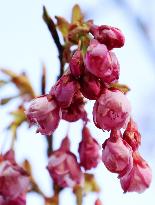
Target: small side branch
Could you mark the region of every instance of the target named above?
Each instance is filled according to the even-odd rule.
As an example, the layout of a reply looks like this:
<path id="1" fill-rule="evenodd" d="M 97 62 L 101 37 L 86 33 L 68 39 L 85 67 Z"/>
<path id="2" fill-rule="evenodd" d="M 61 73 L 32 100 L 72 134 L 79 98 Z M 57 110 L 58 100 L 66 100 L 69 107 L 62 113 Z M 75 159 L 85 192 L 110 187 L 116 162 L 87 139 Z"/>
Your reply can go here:
<path id="1" fill-rule="evenodd" d="M 58 79 L 63 75 L 64 71 L 63 53 L 64 47 L 61 45 L 58 33 L 56 29 L 56 27 L 52 19 L 48 14 L 47 10 L 46 9 L 44 5 L 43 10 L 43 18 L 48 28 L 55 43 L 58 50 L 59 55 L 60 67 L 60 72 L 58 78 Z"/>

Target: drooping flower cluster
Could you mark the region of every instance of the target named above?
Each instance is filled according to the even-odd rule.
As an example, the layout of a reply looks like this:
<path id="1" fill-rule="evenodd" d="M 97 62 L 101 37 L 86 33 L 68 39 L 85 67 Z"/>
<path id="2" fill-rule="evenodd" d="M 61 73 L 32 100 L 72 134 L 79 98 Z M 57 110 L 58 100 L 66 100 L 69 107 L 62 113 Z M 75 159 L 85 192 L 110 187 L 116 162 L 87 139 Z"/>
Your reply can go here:
<path id="1" fill-rule="evenodd" d="M 79 150 L 80 160 L 80 165 L 84 167 L 86 171 L 92 168 L 95 168 L 98 164 L 100 160 L 100 157 L 99 152 L 100 146 L 96 140 L 92 137 L 88 128 L 84 126 L 82 132 L 82 140 L 79 145 Z"/>
<path id="2" fill-rule="evenodd" d="M 141 137 L 138 128 L 131 115 L 131 105 L 125 94 L 129 91 L 128 86 L 119 83 L 120 67 L 117 57 L 114 52 L 114 48 L 121 48 L 125 42 L 125 38 L 121 31 L 117 28 L 105 25 L 100 26 L 94 25 L 92 20 L 85 21 L 79 5 L 74 5 L 72 12 L 72 17 L 71 22 L 60 16 L 55 16 L 56 20 L 56 24 L 49 15 L 45 7 L 43 7 L 43 18 L 53 38 L 57 48 L 60 62 L 60 72 L 56 82 L 46 95 L 46 69 L 43 64 L 41 83 L 41 96 L 37 97 L 29 80 L 25 73 L 17 74 L 10 70 L 1 68 L 0 71 L 7 76 L 10 80 L 0 80 L 0 87 L 5 85 L 9 82 L 14 84 L 18 89 L 19 93 L 17 95 L 4 98 L 0 100 L 0 104 L 4 105 L 17 97 L 22 99 L 21 103 L 17 109 L 10 113 L 13 119 L 8 127 L 13 135 L 11 146 L 11 150 L 5 154 L 0 156 L 0 205 L 26 205 L 26 192 L 34 191 L 43 196 L 46 205 L 59 205 L 59 192 L 69 186 L 75 195 L 78 205 L 82 205 L 82 198 L 89 192 L 99 193 L 100 189 L 95 179 L 95 175 L 87 171 L 97 167 L 100 162 L 103 162 L 106 168 L 112 173 L 117 174 L 124 193 L 133 191 L 141 193 L 149 187 L 152 179 L 152 175 L 151 170 L 148 164 L 141 156 L 138 149 L 141 143 Z M 42 191 L 33 177 L 32 167 L 28 160 L 23 161 L 23 168 L 16 163 L 13 150 L 18 128 L 26 119 L 25 113 L 30 125 L 37 125 L 37 132 L 45 135 L 48 145 L 47 151 L 48 163 L 46 167 L 53 181 L 53 196 L 47 197 Z M 53 151 L 53 134 L 59 125 L 60 120 L 64 120 L 70 123 L 82 119 L 82 138 L 78 146 L 78 156 L 75 155 L 70 147 L 69 133 L 62 141 L 59 149 Z M 102 156 L 100 152 L 101 147 L 88 127 L 89 120 L 85 108 L 85 104 L 90 100 L 94 100 L 94 106 L 92 111 L 93 121 L 96 127 L 104 131 L 110 132 L 110 136 L 102 143 Z M 101 205 L 102 203 L 97 194 L 95 205 Z M 33 101 L 25 112 L 24 105 L 31 100 Z M 64 43 L 60 42 L 58 28 L 63 37 Z M 74 138 L 76 143 L 76 131 Z"/>
<path id="3" fill-rule="evenodd" d="M 152 173 L 151 169 L 148 164 L 141 156 L 138 150 L 139 147 L 141 143 L 141 136 L 138 130 L 136 123 L 135 123 L 132 118 L 129 122 L 127 127 L 123 135 L 123 140 L 124 140 L 130 145 L 132 149 L 133 165 L 133 166 L 130 172 L 129 172 L 120 178 L 121 185 L 125 193 L 126 192 L 130 192 L 135 191 L 139 193 L 141 193 L 147 189 L 150 185 L 152 178 Z"/>
<path id="4" fill-rule="evenodd" d="M 140 193 L 144 192 L 150 185 L 152 178 L 152 173 L 150 168 L 148 164 L 140 155 L 138 151 L 134 152 L 133 153 L 133 167 L 130 172 L 126 174 L 122 177 L 120 178 L 120 182 L 122 187 L 125 193 L 126 192 L 132 192 L 134 191 Z"/>
<path id="5" fill-rule="evenodd" d="M 6 155 L 0 156 L 0 204 L 3 205 L 26 205 L 26 194 L 29 184 L 29 177 L 27 173 L 25 172 L 23 168 L 16 164 L 14 157 L 14 152 L 11 150 L 4 154 Z"/>
<path id="6" fill-rule="evenodd" d="M 108 170 L 119 175 L 118 177 L 120 180 L 121 185 L 125 193 L 126 192 L 130 192 L 135 191 L 139 193 L 143 192 L 147 188 L 150 186 L 152 175 L 151 170 L 149 166 L 145 160 L 141 157 L 138 151 L 138 148 L 140 144 L 140 135 L 137 129 L 137 127 L 134 121 L 130 120 L 126 129 L 123 135 L 123 137 L 120 130 L 112 130 L 109 138 L 105 141 L 103 145 L 102 160 Z M 136 136 L 136 139 L 133 137 Z"/>
<path id="7" fill-rule="evenodd" d="M 26 113 L 31 124 L 38 124 L 38 131 L 43 134 L 50 135 L 58 126 L 60 119 L 63 119 L 72 122 L 82 119 L 87 122 L 87 116 L 84 107 L 85 102 L 84 98 L 92 100 L 96 100 L 93 113 L 95 123 L 97 127 L 108 131 L 114 128 L 120 128 L 125 127 L 129 120 L 131 108 L 126 96 L 120 90 L 110 90 L 109 87 L 112 83 L 117 82 L 119 78 L 119 64 L 116 56 L 109 48 L 121 47 L 118 45 L 123 45 L 124 39 L 123 34 L 115 35 L 115 38 L 109 33 L 99 39 L 105 38 L 112 39 L 105 42 L 108 42 L 104 44 L 101 40 L 98 41 L 98 35 L 94 31 L 94 24 L 93 27 L 93 31 L 94 39 L 90 40 L 90 43 L 85 54 L 83 54 L 79 47 L 74 53 L 70 61 L 69 67 L 64 74 L 50 90 L 49 94 L 35 99 Z M 113 34 L 118 33 L 117 29 L 111 27 Z M 100 35 L 104 32 L 104 27 L 100 30 L 103 30 Z"/>
<path id="8" fill-rule="evenodd" d="M 54 181 L 61 187 L 73 187 L 77 184 L 79 185 L 83 183 L 84 177 L 76 158 L 76 157 L 70 150 L 70 143 L 68 137 L 66 137 L 62 142 L 62 143 L 59 149 L 53 152 L 49 157 L 48 167 L 47 167 L 50 174 Z"/>
<path id="9" fill-rule="evenodd" d="M 81 184 L 83 180 L 83 174 L 79 166 L 81 166 L 86 170 L 96 167 L 100 160 L 99 151 L 100 147 L 97 141 L 91 135 L 86 125 L 88 121 L 87 114 L 84 107 L 86 102 L 85 98 L 89 100 L 95 100 L 93 111 L 93 120 L 97 128 L 111 132 L 110 137 L 103 144 L 102 161 L 110 172 L 118 174 L 124 192 L 131 191 L 142 192 L 150 185 L 151 179 L 151 171 L 148 165 L 140 156 L 137 150 L 140 144 L 141 137 L 135 123 L 131 118 L 131 107 L 129 102 L 119 83 L 120 66 L 117 57 L 111 49 L 123 47 L 125 40 L 124 36 L 119 29 L 107 25 L 99 26 L 91 24 L 89 31 L 89 44 L 85 50 L 80 41 L 78 48 L 74 51 L 70 60 L 69 65 L 65 72 L 62 76 L 52 88 L 48 94 L 35 99 L 26 112 L 29 122 L 38 126 L 38 130 L 41 134 L 50 135 L 55 131 L 61 119 L 65 120 L 69 122 L 74 122 L 80 119 L 84 120 L 84 126 L 82 132 L 82 140 L 79 145 L 80 162 L 78 163 L 75 155 L 70 152 L 68 138 L 64 139 L 60 148 L 52 153 L 49 157 L 48 169 L 50 174 L 53 179 L 59 186 L 64 187 L 68 186 L 72 187 L 77 184 Z M 126 129 L 122 137 L 120 129 Z"/>

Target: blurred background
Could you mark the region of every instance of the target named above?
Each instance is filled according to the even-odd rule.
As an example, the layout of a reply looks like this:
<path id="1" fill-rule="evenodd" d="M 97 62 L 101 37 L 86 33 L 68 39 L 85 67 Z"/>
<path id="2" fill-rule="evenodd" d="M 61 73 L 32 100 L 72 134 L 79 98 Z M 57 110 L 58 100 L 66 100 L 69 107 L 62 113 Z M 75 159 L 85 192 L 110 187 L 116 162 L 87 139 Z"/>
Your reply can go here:
<path id="1" fill-rule="evenodd" d="M 12 1 L 8 0 L 0 0 L 0 67 L 11 69 L 18 73 L 25 71 L 29 77 L 34 87 L 36 93 L 40 94 L 40 81 L 43 62 L 46 66 L 48 71 L 47 82 L 47 92 L 54 83 L 59 72 L 59 62 L 57 58 L 58 53 L 48 30 L 42 19 L 42 6 L 45 5 L 49 13 L 53 17 L 56 15 L 63 16 L 70 20 L 71 16 L 71 9 L 76 2 L 80 5 L 85 15 L 86 19 L 94 19 L 95 24 L 101 25 L 102 24 L 112 25 L 121 29 L 125 35 L 126 39 L 126 43 L 123 48 L 115 50 L 119 60 L 121 68 L 120 82 L 126 84 L 132 89 L 128 96 L 132 105 L 132 113 L 142 135 L 142 144 L 140 150 L 141 154 L 149 163 L 152 168 L 153 173 L 155 176 L 155 78 L 155 0 L 113 0 L 55 0 L 57 1 L 49 0 L 16 0 Z M 49 196 L 52 194 L 50 178 L 45 168 L 47 163 L 47 159 L 45 154 L 47 147 L 44 137 L 39 134 L 35 134 L 35 128 L 28 129 L 28 126 L 25 122 L 18 131 L 18 139 L 16 143 L 17 162 L 22 162 L 25 158 L 29 159 L 33 166 L 33 172 L 42 190 Z M 150 188 L 142 194 L 132 193 L 123 194 L 123 193 L 116 175 L 109 173 L 101 162 L 97 169 L 93 170 L 102 189 L 100 196 L 104 205 L 143 205 L 147 203 L 150 205 L 154 204 L 155 182 L 154 177 Z M 6 114 L 20 103 L 16 100 L 4 107 L 0 107 L 0 141 L 2 151 L 8 150 L 9 132 L 4 132 L 3 130 L 11 120 L 10 116 Z M 81 137 L 81 123 L 77 122 L 72 124 L 70 128 L 70 138 L 72 142 L 72 149 L 76 154 L 77 147 Z M 62 138 L 66 135 L 67 123 L 61 122 L 59 127 L 54 136 L 54 149 L 58 148 Z M 60 205 L 75 204 L 75 199 L 69 188 L 61 193 Z M 43 200 L 39 195 L 31 193 L 27 198 L 27 205 L 43 205 Z M 108 137 L 108 133 L 103 134 L 101 131 L 96 129 L 93 124 L 90 124 L 90 128 L 93 134 L 101 144 Z M 2 90 L 0 94 L 0 98 L 11 95 L 16 92 L 16 87 L 10 86 Z M 93 205 L 96 195 L 91 193 L 84 200 L 84 205 Z M 87 107 L 91 117 L 92 102 Z M 76 137 L 77 143 L 73 143 Z"/>

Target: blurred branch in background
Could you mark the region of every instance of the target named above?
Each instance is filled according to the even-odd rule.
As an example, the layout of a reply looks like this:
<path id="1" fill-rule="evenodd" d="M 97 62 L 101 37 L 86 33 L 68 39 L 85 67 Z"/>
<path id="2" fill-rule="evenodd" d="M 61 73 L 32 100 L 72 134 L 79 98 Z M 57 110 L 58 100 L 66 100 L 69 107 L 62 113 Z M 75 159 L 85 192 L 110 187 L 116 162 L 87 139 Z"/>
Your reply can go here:
<path id="1" fill-rule="evenodd" d="M 130 4 L 125 0 L 111 0 L 115 3 L 125 11 L 126 15 L 129 19 L 133 21 L 133 23 L 137 26 L 140 31 L 141 34 L 144 38 L 144 44 L 146 45 L 144 45 L 153 61 L 155 64 L 155 45 L 154 47 L 151 37 L 150 39 L 149 29 L 149 25 L 146 24 L 146 23 L 138 13 L 132 8 L 131 4 Z"/>

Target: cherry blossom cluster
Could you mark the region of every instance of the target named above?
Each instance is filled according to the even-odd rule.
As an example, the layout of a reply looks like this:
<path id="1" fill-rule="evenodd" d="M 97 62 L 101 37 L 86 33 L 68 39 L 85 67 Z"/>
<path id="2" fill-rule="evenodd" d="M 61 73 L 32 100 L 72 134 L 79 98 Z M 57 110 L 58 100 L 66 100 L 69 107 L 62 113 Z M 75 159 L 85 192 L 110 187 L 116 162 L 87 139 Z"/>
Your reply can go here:
<path id="1" fill-rule="evenodd" d="M 3 205 L 25 205 L 26 203 L 26 193 L 28 190 L 30 183 L 29 177 L 25 170 L 16 163 L 13 150 L 9 150 L 6 154 L 0 156 L 0 204 Z"/>
<path id="2" fill-rule="evenodd" d="M 84 16 L 78 4 L 72 8 L 72 15 L 71 22 L 60 16 L 56 16 L 56 24 L 49 15 L 45 7 L 43 7 L 43 18 L 48 28 L 58 50 L 60 65 L 60 71 L 57 82 L 53 85 L 49 92 L 45 95 L 46 85 L 46 69 L 44 65 L 41 80 L 41 96 L 37 97 L 29 79 L 25 72 L 21 74 L 16 74 L 12 70 L 0 68 L 0 72 L 7 76 L 10 80 L 0 80 L 0 87 L 12 82 L 18 90 L 18 95 L 6 97 L 0 100 L 0 105 L 4 105 L 18 97 L 22 101 L 17 109 L 10 113 L 13 119 L 7 128 L 12 132 L 12 140 L 10 148 L 6 153 L 0 154 L 0 205 L 26 205 L 26 193 L 33 191 L 39 193 L 44 199 L 45 205 L 59 205 L 60 191 L 69 186 L 75 195 L 78 205 L 82 205 L 82 198 L 89 192 L 99 193 L 100 189 L 95 179 L 95 175 L 86 172 L 96 167 L 101 161 L 109 171 L 117 175 L 124 193 L 133 191 L 141 193 L 149 187 L 152 179 L 151 169 L 147 163 L 141 156 L 139 152 L 139 148 L 141 143 L 141 136 L 131 114 L 131 105 L 126 95 L 129 90 L 128 86 L 119 83 L 120 67 L 117 57 L 114 52 L 114 48 L 120 48 L 124 46 L 125 40 L 124 36 L 119 29 L 106 25 L 98 26 L 94 24 L 92 20 L 85 21 Z M 29 125 L 37 125 L 37 132 L 44 134 L 48 144 L 47 152 L 48 158 L 48 162 L 46 167 L 53 182 L 53 196 L 47 197 L 42 191 L 33 176 L 32 168 L 30 162 L 26 159 L 22 165 L 18 165 L 15 159 L 14 145 L 17 138 L 17 129 L 28 119 Z M 72 151 L 70 144 L 69 133 L 66 134 L 58 149 L 53 151 L 53 135 L 62 119 L 70 123 L 82 120 L 81 140 L 78 146 L 78 157 Z M 91 121 L 88 117 L 85 105 L 90 100 L 94 102 L 92 113 L 94 125 L 108 136 L 103 142 L 101 146 L 90 132 L 88 125 Z M 97 196 L 94 205 L 102 205 L 101 199 Z M 62 35 L 64 42 L 60 42 L 58 29 Z M 25 103 L 31 101 L 27 109 L 25 111 Z"/>
<path id="3" fill-rule="evenodd" d="M 151 169 L 144 159 L 139 154 L 138 149 L 141 141 L 141 137 L 135 122 L 131 119 L 131 107 L 129 101 L 124 93 L 119 89 L 113 85 L 118 83 L 120 68 L 118 60 L 112 49 L 123 47 L 125 40 L 123 34 L 119 29 L 108 26 L 97 26 L 92 23 L 89 33 L 89 44 L 85 52 L 80 44 L 73 54 L 70 60 L 69 67 L 62 76 L 51 89 L 49 93 L 33 100 L 26 112 L 30 125 L 36 124 L 38 127 L 37 131 L 44 135 L 51 135 L 57 128 L 61 119 L 72 122 L 82 119 L 84 123 L 82 131 L 82 140 L 79 145 L 79 154 L 80 158 L 79 162 L 74 154 L 70 150 L 70 143 L 68 137 L 63 140 L 59 149 L 55 151 L 49 156 L 49 160 L 47 168 L 53 180 L 61 187 L 73 187 L 77 184 L 82 186 L 84 179 L 84 175 L 81 167 L 88 170 L 97 166 L 101 158 L 100 153 L 100 146 L 96 140 L 91 135 L 87 125 L 88 120 L 85 108 L 86 99 L 95 101 L 93 109 L 93 120 L 97 128 L 110 132 L 110 137 L 103 143 L 102 160 L 108 170 L 113 173 L 117 173 L 122 187 L 125 192 L 135 191 L 141 193 L 151 184 Z M 126 130 L 122 133 L 122 128 Z"/>

